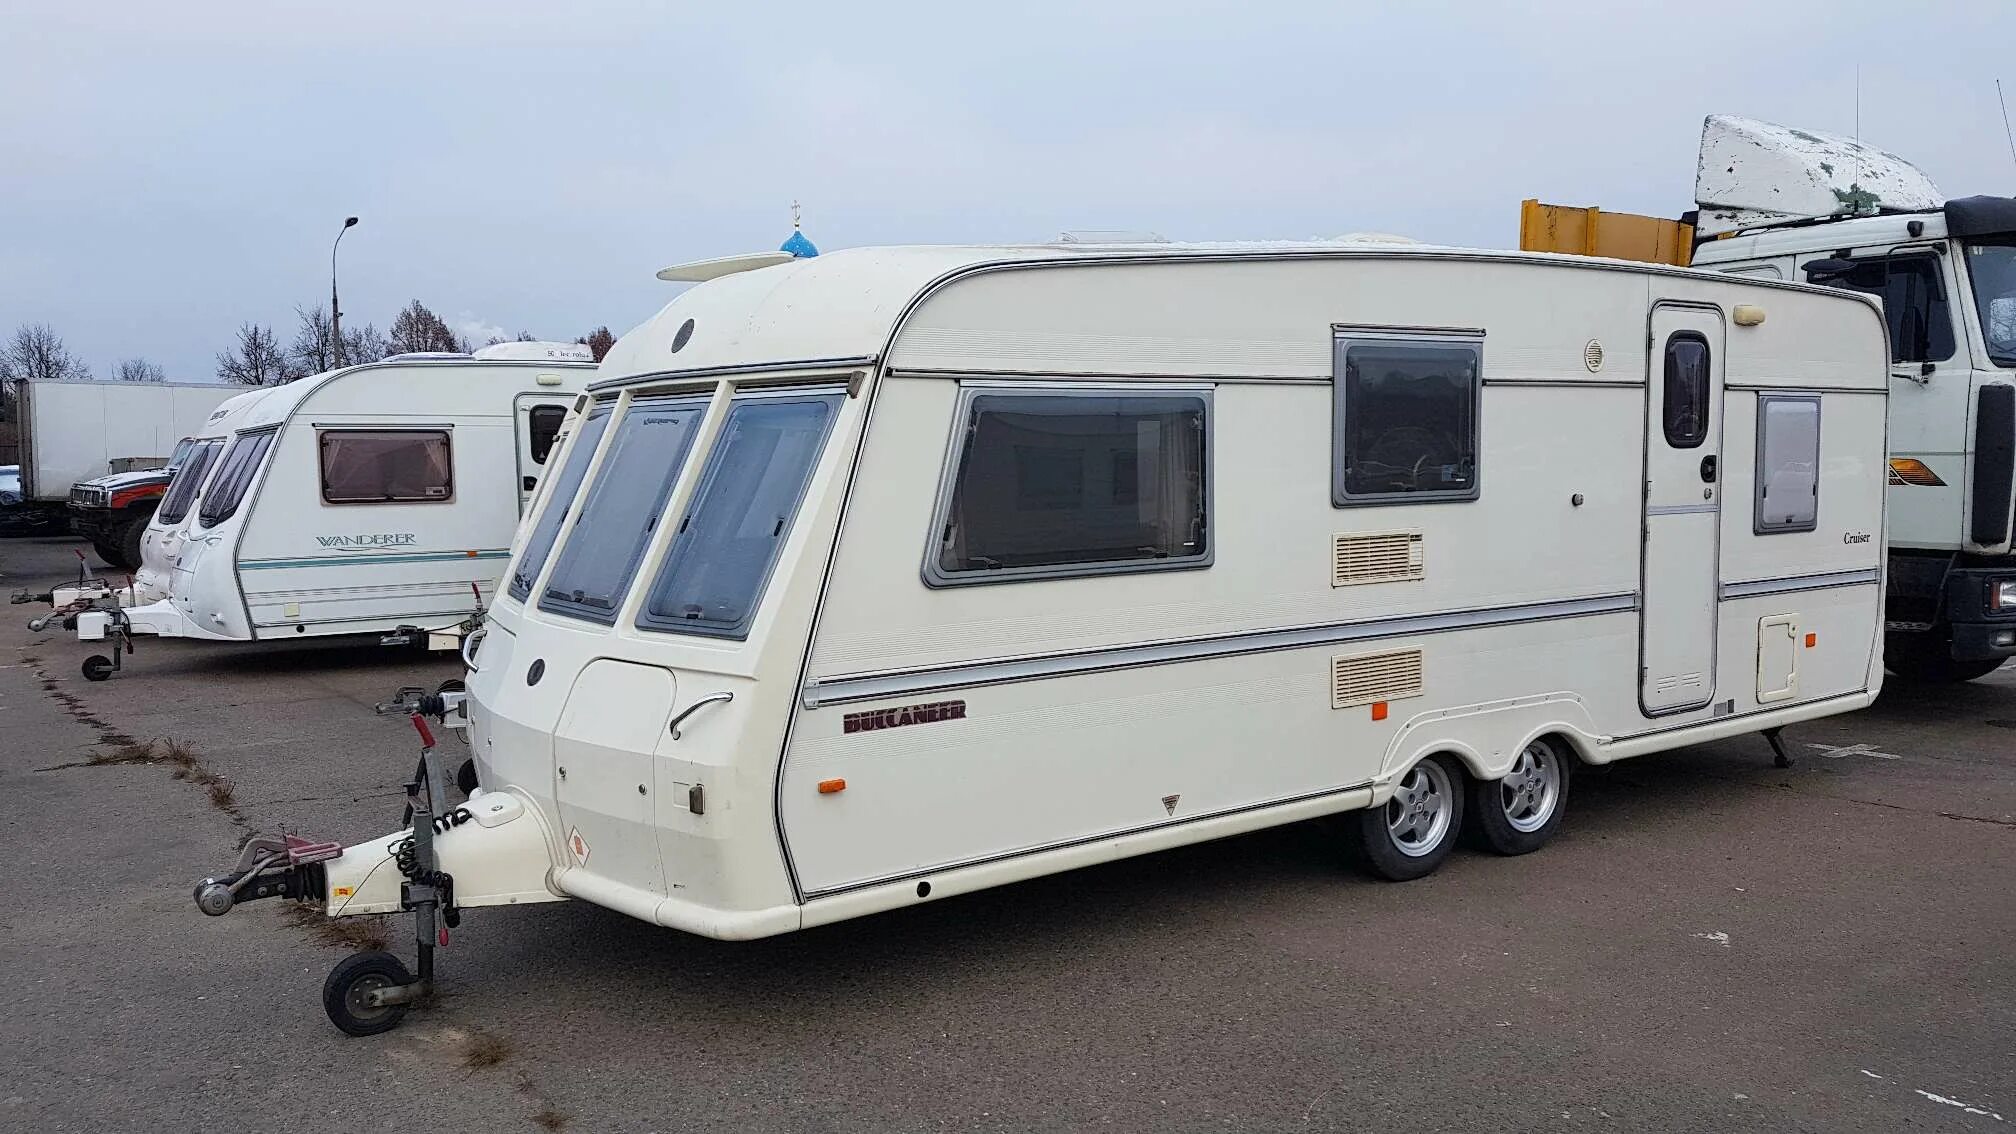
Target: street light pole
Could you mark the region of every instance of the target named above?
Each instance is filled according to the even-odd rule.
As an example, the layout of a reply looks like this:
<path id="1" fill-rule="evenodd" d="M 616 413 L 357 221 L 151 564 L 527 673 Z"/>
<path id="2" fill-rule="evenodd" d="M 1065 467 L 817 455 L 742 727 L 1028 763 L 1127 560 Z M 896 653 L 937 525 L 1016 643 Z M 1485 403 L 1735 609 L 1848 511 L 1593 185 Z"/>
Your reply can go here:
<path id="1" fill-rule="evenodd" d="M 360 220 L 357 216 L 351 216 L 346 218 L 332 246 L 331 267 L 330 354 L 334 367 L 341 367 L 343 363 L 342 355 L 343 345 L 340 333 L 340 310 L 337 287 L 336 263 L 337 249 L 344 234 Z"/>

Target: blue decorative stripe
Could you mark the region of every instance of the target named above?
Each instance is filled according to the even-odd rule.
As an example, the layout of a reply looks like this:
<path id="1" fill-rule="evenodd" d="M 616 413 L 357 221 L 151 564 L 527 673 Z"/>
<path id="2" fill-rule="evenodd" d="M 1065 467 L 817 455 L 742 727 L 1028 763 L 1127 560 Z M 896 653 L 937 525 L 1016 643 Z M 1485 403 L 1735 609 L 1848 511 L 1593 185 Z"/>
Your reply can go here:
<path id="1" fill-rule="evenodd" d="M 345 565 L 370 565 L 499 559 L 508 557 L 509 549 L 485 549 L 461 552 L 415 553 L 380 555 L 344 555 L 340 556 L 267 559 L 238 561 L 238 569 L 248 570 L 321 567 Z"/>

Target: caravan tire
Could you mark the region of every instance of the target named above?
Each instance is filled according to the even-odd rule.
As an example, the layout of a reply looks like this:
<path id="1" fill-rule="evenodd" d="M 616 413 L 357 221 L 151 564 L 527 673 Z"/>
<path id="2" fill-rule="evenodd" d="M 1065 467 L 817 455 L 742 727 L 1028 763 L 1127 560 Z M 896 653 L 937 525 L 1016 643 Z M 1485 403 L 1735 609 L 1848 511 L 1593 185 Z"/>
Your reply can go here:
<path id="1" fill-rule="evenodd" d="M 1356 813 L 1358 847 L 1370 871 L 1387 881 L 1407 881 L 1433 873 L 1449 855 L 1463 826 L 1466 776 L 1454 757 L 1438 754 L 1420 760 L 1402 775 L 1392 797 L 1383 805 Z"/>
<path id="2" fill-rule="evenodd" d="M 1574 758 L 1558 744 L 1542 737 L 1527 744 L 1505 777 L 1493 780 L 1472 780 L 1469 786 L 1470 838 L 1482 849 L 1506 856 L 1525 854 L 1540 848 L 1557 833 L 1566 810 Z"/>

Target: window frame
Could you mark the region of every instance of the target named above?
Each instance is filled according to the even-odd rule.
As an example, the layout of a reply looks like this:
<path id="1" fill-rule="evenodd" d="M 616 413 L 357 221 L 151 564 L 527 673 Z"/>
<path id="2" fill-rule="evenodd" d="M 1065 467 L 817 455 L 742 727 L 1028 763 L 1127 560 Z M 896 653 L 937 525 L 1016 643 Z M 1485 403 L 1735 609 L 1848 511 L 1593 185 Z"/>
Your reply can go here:
<path id="1" fill-rule="evenodd" d="M 164 492 L 156 512 L 156 519 L 165 526 L 182 523 L 196 506 L 203 488 L 203 483 L 214 469 L 214 462 L 221 457 L 229 438 L 199 438 Z M 178 488 L 186 488 L 185 496 L 177 497 Z M 170 505 L 179 505 L 178 509 L 170 515 Z M 200 454 L 201 464 L 196 463 Z"/>
<path id="2" fill-rule="evenodd" d="M 633 623 L 640 631 L 698 636 L 730 641 L 746 641 L 762 608 L 768 587 L 782 558 L 782 550 L 796 529 L 806 500 L 846 406 L 846 386 L 804 388 L 783 387 L 739 391 L 731 397 L 680 520 L 650 576 Z M 678 563 L 680 550 L 688 544 L 685 527 L 698 515 L 717 479 L 726 454 L 725 439 L 736 411 L 746 406 L 782 402 L 827 402 L 830 408 L 800 486 L 784 519 L 784 528 L 777 538 L 742 618 L 732 625 L 709 624 L 654 615 L 651 608 L 657 594 Z"/>
<path id="3" fill-rule="evenodd" d="M 360 426 L 316 427 L 316 445 L 318 493 L 322 505 L 335 507 L 422 504 L 446 504 L 455 502 L 456 494 L 453 431 L 451 426 Z M 329 437 L 358 434 L 403 434 L 439 436 L 447 451 L 446 495 L 437 496 L 405 496 L 364 499 L 330 499 L 327 474 L 328 442 Z"/>
<path id="4" fill-rule="evenodd" d="M 1752 500 L 1753 534 L 1760 536 L 1815 531 L 1818 525 L 1824 411 L 1823 398 L 1819 393 L 1760 393 L 1757 398 Z M 1809 520 L 1772 523 L 1765 521 L 1763 507 L 1767 483 L 1765 462 L 1770 414 L 1766 411 L 1769 404 L 1782 402 L 1810 404 L 1813 408 L 1813 513 Z"/>
<path id="5" fill-rule="evenodd" d="M 612 417 L 576 491 L 579 508 L 570 506 L 532 588 L 531 606 L 546 614 L 604 627 L 616 627 L 621 610 L 642 577 L 652 549 L 655 526 L 647 528 L 633 552 L 626 577 L 606 611 L 569 598 L 555 598 L 549 592 L 555 575 L 566 565 L 571 543 L 609 473 L 633 415 L 677 409 L 694 411 L 696 418 L 681 441 L 678 460 L 658 505 L 657 520 L 665 520 L 664 505 L 671 500 L 701 438 L 714 392 L 669 391 L 633 394 Z"/>
<path id="6" fill-rule="evenodd" d="M 1900 366 L 1946 363 L 1960 357 L 1965 339 L 1964 330 L 1954 323 L 1955 302 L 1953 280 L 1947 275 L 1946 258 L 1939 245 L 1905 245 L 1880 250 L 1864 249 L 1868 254 L 1851 253 L 1844 258 L 1851 264 L 1857 266 L 1882 264 L 1885 275 L 1886 287 L 1873 290 L 1825 279 L 1815 280 L 1811 272 L 1804 272 L 1806 283 L 1873 296 L 1884 304 L 1884 319 L 1892 354 L 1889 365 Z M 1936 290 L 1928 297 L 1926 317 L 1928 343 L 1936 341 L 1932 320 L 1935 305 L 1945 308 L 1945 334 L 1948 341 L 1946 354 L 1938 357 L 1918 358 L 1895 357 L 1903 345 L 1887 303 L 1887 282 L 1897 263 L 1903 261 L 1921 262 L 1929 265 L 1931 278 Z M 1971 298 L 1962 307 L 1975 306 Z M 1901 321 L 1903 314 L 1901 309 L 1894 317 Z"/>
<path id="7" fill-rule="evenodd" d="M 208 530 L 227 522 L 237 515 L 257 487 L 257 483 L 272 456 L 280 426 L 276 425 L 238 432 L 230 439 L 206 481 L 196 507 L 196 526 Z M 258 458 L 245 475 L 245 484 L 236 491 L 227 512 L 214 516 L 209 513 L 207 506 L 216 490 L 222 486 L 221 481 L 236 445 L 264 437 L 265 441 Z"/>
<path id="8" fill-rule="evenodd" d="M 1704 445 L 1711 430 L 1710 425 L 1714 366 L 1713 347 L 1704 333 L 1695 329 L 1683 328 L 1669 333 L 1661 352 L 1660 381 L 1659 395 L 1661 432 L 1667 446 L 1675 451 L 1696 449 Z M 1671 392 L 1674 384 L 1671 379 L 1674 345 L 1681 342 L 1697 343 L 1705 353 L 1704 373 L 1694 409 L 1699 433 L 1686 440 L 1676 439 L 1673 428 Z"/>
<path id="9" fill-rule="evenodd" d="M 1418 504 L 1474 502 L 1481 497 L 1483 441 L 1482 414 L 1485 331 L 1480 328 L 1405 328 L 1334 324 L 1331 329 L 1331 417 L 1330 494 L 1333 508 L 1373 507 Z M 1349 348 L 1361 344 L 1387 347 L 1410 346 L 1443 350 L 1468 348 L 1475 353 L 1475 373 L 1471 381 L 1470 426 L 1472 473 L 1470 485 L 1465 489 L 1413 492 L 1351 493 L 1346 488 L 1345 464 L 1349 390 L 1345 378 Z"/>
<path id="10" fill-rule="evenodd" d="M 1124 386 L 985 381 L 962 383 L 936 493 L 920 574 L 925 586 L 936 589 L 1073 578 L 1208 569 L 1215 561 L 1215 386 L 1176 382 Z M 982 397 L 1009 397 L 1073 397 L 1089 399 L 1136 398 L 1192 398 L 1201 404 L 1203 423 L 1201 466 L 1204 551 L 1192 556 L 1082 564 L 1037 565 L 980 571 L 946 572 L 939 561 L 959 479 L 964 469 L 974 434 L 975 403 Z"/>
<path id="11" fill-rule="evenodd" d="M 535 593 L 566 532 L 567 512 L 575 507 L 595 470 L 596 459 L 616 418 L 620 399 L 616 394 L 590 401 L 575 417 L 571 429 L 565 426 L 555 442 L 563 461 L 551 475 L 540 475 L 536 494 L 519 521 L 524 534 L 522 545 L 515 536 L 513 550 L 500 585 L 504 594 L 528 608 L 536 608 Z M 566 471 L 576 443 L 598 419 L 598 411 L 604 423 L 595 436 L 595 444 L 586 452 L 581 481 L 575 485 L 566 501 L 557 500 L 558 482 Z M 557 506 L 561 509 L 552 534 L 540 551 L 538 564 L 521 595 L 518 589 L 522 571 L 514 570 L 531 551 L 549 512 Z"/>

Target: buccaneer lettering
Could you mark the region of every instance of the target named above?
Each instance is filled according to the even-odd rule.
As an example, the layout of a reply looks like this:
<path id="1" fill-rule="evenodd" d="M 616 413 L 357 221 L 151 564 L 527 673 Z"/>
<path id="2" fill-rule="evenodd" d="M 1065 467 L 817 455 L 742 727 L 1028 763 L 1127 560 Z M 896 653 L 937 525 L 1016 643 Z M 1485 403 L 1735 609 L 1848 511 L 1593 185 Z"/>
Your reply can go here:
<path id="1" fill-rule="evenodd" d="M 847 714 L 843 719 L 843 733 L 852 733 L 912 725 L 965 719 L 966 702 L 957 700 L 919 705 L 905 706 Z"/>

